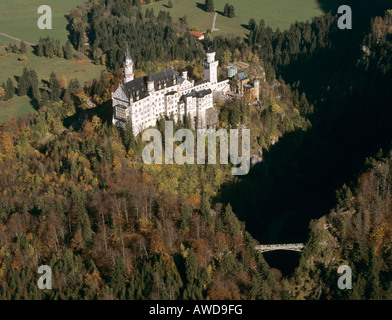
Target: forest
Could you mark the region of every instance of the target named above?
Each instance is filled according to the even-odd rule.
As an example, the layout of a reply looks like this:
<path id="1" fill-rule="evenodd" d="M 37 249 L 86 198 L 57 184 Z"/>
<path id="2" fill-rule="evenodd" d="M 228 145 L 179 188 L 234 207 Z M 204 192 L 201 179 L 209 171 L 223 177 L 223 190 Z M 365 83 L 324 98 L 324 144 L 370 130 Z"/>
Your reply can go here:
<path id="1" fill-rule="evenodd" d="M 231 165 L 144 165 L 141 160 L 142 141 L 133 135 L 131 125 L 124 131 L 107 124 L 106 109 L 110 108 L 110 89 L 115 82 L 119 82 L 121 75 L 104 74 L 89 87 L 81 88 L 76 79 L 69 80 L 65 90 L 53 72 L 47 89 L 37 89 L 36 71 L 25 69 L 19 80 L 18 94 L 27 94 L 37 101 L 39 110 L 36 115 L 27 115 L 4 124 L 0 131 L 0 165 L 1 171 L 0 198 L 1 295 L 7 299 L 270 299 L 280 296 L 274 277 L 262 256 L 255 248 L 256 242 L 246 230 L 244 223 L 238 220 L 229 203 L 224 204 L 216 199 L 221 185 L 232 180 Z M 266 107 L 262 110 L 238 101 L 229 101 L 219 106 L 220 127 L 237 127 L 240 122 L 250 127 L 259 128 L 261 121 L 266 121 L 266 126 L 252 141 L 253 148 L 258 149 L 262 140 L 264 149 L 280 135 L 296 128 L 306 127 L 307 123 L 295 107 L 295 95 L 283 82 L 274 90 L 266 83 L 263 88 L 271 93 Z M 37 290 L 35 269 L 42 264 L 51 265 L 54 275 L 54 290 Z M 86 100 L 89 95 L 102 100 L 97 112 L 89 113 L 86 107 Z M 281 92 L 285 93 L 281 99 L 273 98 Z M 162 118 L 157 124 L 159 130 L 164 123 Z M 187 126 L 178 122 L 176 126 Z"/>
<path id="2" fill-rule="evenodd" d="M 96 115 L 78 131 L 63 127 L 64 101 L 40 109 L 37 115 L 17 119 L 2 126 L 0 134 L 1 197 L 0 204 L 1 229 L 0 234 L 0 293 L 6 299 L 207 299 L 265 299 L 274 297 L 274 280 L 261 254 L 254 249 L 255 242 L 235 215 L 230 206 L 211 202 L 210 198 L 221 183 L 230 177 L 229 168 L 213 166 L 148 166 L 134 160 L 139 156 L 134 149 L 126 150 L 120 131 L 108 126 Z M 53 290 L 41 291 L 36 288 L 37 267 L 43 263 L 52 267 L 55 284 Z"/>
<path id="3" fill-rule="evenodd" d="M 0 131 L 0 294 L 3 299 L 374 299 L 392 299 L 391 258 L 391 147 L 392 135 L 390 130 L 392 95 L 387 85 L 392 79 L 392 14 L 385 2 L 380 1 L 362 17 L 363 26 L 350 33 L 338 31 L 335 15 L 327 14 L 310 22 L 297 22 L 287 31 L 272 30 L 262 21 L 249 20 L 249 39 L 209 35 L 203 45 L 189 35 L 186 19 L 175 21 L 167 13 L 147 11 L 142 15 L 135 1 L 98 0 L 71 10 L 69 17 L 70 44 L 62 45 L 50 38 L 41 39 L 37 54 L 67 57 L 70 45 L 109 69 L 90 85 L 81 86 L 76 78 L 67 82 L 52 73 L 49 82 L 41 89 L 35 70 L 22 70 L 16 89 L 8 83 L 1 87 L 6 95 L 28 95 L 37 109 L 36 114 L 17 118 L 2 125 Z M 252 153 L 262 153 L 263 161 L 255 166 L 247 176 L 240 179 L 231 177 L 229 165 L 146 165 L 141 162 L 142 141 L 133 135 L 131 126 L 121 130 L 111 125 L 111 91 L 120 83 L 122 62 L 127 41 L 139 74 L 173 64 L 179 69 L 186 66 L 196 78 L 207 46 L 217 48 L 217 58 L 223 61 L 240 60 L 248 62 L 256 74 L 265 72 L 260 104 L 250 106 L 246 101 L 227 100 L 216 105 L 219 115 L 218 128 L 235 128 L 241 125 L 251 129 Z M 293 273 L 282 278 L 278 276 L 254 246 L 275 241 L 305 242 L 306 246 Z M 354 269 L 354 291 L 340 291 L 335 288 L 337 266 L 347 263 Z M 54 277 L 53 290 L 39 290 L 36 285 L 38 265 L 51 265 Z M 99 105 L 95 110 L 89 110 L 86 102 L 89 96 Z M 162 129 L 162 118 L 156 125 Z"/>
<path id="4" fill-rule="evenodd" d="M 0 168 L 1 174 L 0 227 L 0 292 L 3 299 L 277 299 L 280 294 L 275 279 L 263 257 L 255 248 L 257 243 L 234 213 L 230 204 L 218 201 L 218 191 L 222 185 L 232 180 L 231 165 L 167 165 L 144 165 L 141 160 L 142 141 L 133 135 L 131 125 L 124 131 L 110 125 L 111 113 L 111 89 L 119 83 L 122 75 L 105 72 L 89 86 L 81 87 L 77 79 L 72 79 L 67 83 L 53 72 L 44 88 L 38 88 L 39 80 L 36 71 L 25 69 L 18 79 L 18 87 L 12 89 L 14 94 L 29 96 L 39 110 L 34 114 L 15 119 L 2 125 L 0 132 Z M 294 92 L 282 81 L 275 81 L 274 85 L 263 83 L 264 107 L 250 106 L 244 101 L 229 100 L 218 104 L 220 128 L 236 128 L 240 123 L 253 128 L 257 134 L 252 137 L 252 147 L 256 152 L 261 148 L 267 148 L 286 132 L 309 126 L 299 111 L 298 92 Z M 54 276 L 53 290 L 38 290 L 36 285 L 37 267 L 43 264 L 51 266 Z M 99 106 L 96 110 L 89 110 L 86 101 L 90 95 Z M 51 39 L 43 39 L 43 48 L 53 45 Z M 254 61 L 255 69 L 262 70 L 260 63 Z M 157 124 L 159 130 L 165 122 L 162 118 Z M 186 122 L 175 126 L 189 126 Z"/>

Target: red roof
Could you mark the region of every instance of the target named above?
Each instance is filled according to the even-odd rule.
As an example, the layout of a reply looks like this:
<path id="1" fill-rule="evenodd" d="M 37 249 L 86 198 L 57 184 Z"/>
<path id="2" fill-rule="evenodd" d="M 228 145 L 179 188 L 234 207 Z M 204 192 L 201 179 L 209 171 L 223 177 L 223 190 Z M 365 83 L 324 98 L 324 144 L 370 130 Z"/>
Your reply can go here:
<path id="1" fill-rule="evenodd" d="M 190 33 L 196 37 L 199 38 L 204 38 L 204 34 L 196 31 L 191 31 Z"/>

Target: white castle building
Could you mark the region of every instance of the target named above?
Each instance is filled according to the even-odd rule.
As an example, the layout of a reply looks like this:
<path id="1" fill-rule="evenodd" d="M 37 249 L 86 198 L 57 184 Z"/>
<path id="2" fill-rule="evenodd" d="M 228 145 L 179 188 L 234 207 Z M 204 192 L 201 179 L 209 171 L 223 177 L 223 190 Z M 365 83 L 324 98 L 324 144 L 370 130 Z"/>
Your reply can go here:
<path id="1" fill-rule="evenodd" d="M 211 49 L 207 50 L 204 66 L 204 80 L 195 84 L 195 81 L 188 78 L 186 69 L 183 71 L 181 76 L 176 74 L 173 68 L 147 76 L 134 79 L 134 64 L 127 45 L 127 50 L 124 65 L 124 81 L 112 95 L 113 105 L 113 124 L 124 128 L 127 120 L 132 120 L 134 135 L 138 134 L 148 127 L 155 126 L 158 119 L 165 116 L 168 117 L 173 116 L 176 121 L 183 118 L 186 115 L 190 116 L 196 128 L 206 128 L 206 110 L 213 108 L 213 96 L 214 92 L 225 92 L 230 89 L 229 80 L 218 82 L 217 71 L 219 62 L 215 60 L 215 52 Z"/>

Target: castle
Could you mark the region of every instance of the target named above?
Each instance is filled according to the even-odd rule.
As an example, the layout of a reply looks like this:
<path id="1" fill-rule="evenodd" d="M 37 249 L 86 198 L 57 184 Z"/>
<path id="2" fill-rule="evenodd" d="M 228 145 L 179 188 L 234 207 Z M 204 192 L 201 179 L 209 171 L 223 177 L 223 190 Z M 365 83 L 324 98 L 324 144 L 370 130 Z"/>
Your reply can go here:
<path id="1" fill-rule="evenodd" d="M 146 76 L 134 79 L 134 64 L 127 45 L 124 66 L 124 81 L 112 95 L 113 107 L 113 124 L 118 126 L 124 128 L 127 120 L 131 120 L 133 128 L 133 132 L 136 136 L 145 129 L 156 125 L 157 120 L 165 116 L 172 117 L 177 121 L 183 119 L 185 115 L 190 116 L 193 126 L 198 129 L 203 129 L 207 127 L 206 115 L 206 111 L 213 107 L 213 93 L 226 92 L 230 89 L 229 80 L 218 82 L 218 68 L 219 62 L 215 60 L 215 52 L 210 48 L 206 53 L 206 60 L 203 64 L 204 68 L 204 80 L 196 83 L 194 80 L 188 79 L 187 71 L 183 70 L 181 75 L 177 75 L 173 68 Z"/>

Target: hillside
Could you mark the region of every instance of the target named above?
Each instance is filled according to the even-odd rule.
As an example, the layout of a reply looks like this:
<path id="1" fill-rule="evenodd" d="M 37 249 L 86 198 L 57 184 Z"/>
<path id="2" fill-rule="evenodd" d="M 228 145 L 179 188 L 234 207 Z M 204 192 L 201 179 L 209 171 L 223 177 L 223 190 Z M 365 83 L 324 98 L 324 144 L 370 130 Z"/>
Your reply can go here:
<path id="1" fill-rule="evenodd" d="M 352 180 L 344 184 L 336 193 L 336 204 L 327 215 L 318 220 L 311 223 L 308 241 L 299 265 L 294 274 L 290 279 L 288 287 L 288 294 L 298 299 L 340 299 L 367 300 L 392 299 L 392 280 L 390 274 L 391 266 L 391 162 L 392 158 L 391 149 L 390 117 L 385 115 L 390 114 L 392 94 L 385 90 L 375 108 L 375 102 L 367 101 L 372 106 L 369 114 L 375 114 L 379 116 L 375 122 L 371 122 L 377 132 L 383 132 L 386 136 L 381 148 L 371 156 L 367 157 L 360 170 Z M 371 25 L 371 33 L 367 34 L 363 40 L 362 53 L 357 65 L 359 70 L 358 76 L 366 86 L 368 94 L 373 97 L 380 88 L 380 83 L 391 81 L 392 73 L 391 62 L 392 52 L 391 39 L 392 13 L 389 9 L 385 14 L 374 18 Z M 352 268 L 353 276 L 353 290 L 337 290 L 335 284 L 337 266 L 347 264 Z M 358 112 L 364 110 L 360 104 L 355 104 Z M 327 247 L 319 244 L 325 242 L 331 245 Z M 372 118 L 367 116 L 368 121 Z"/>
<path id="2" fill-rule="evenodd" d="M 246 27 L 250 19 L 254 19 L 258 22 L 261 18 L 266 21 L 267 25 L 274 29 L 279 28 L 282 30 L 289 28 L 291 24 L 297 21 L 306 21 L 323 14 L 317 1 L 313 0 L 260 0 L 256 1 L 250 0 L 215 0 L 214 3 L 215 8 L 218 13 L 215 28 L 217 29 L 213 34 L 220 35 L 233 35 L 242 37 L 249 33 Z M 172 0 L 173 8 L 167 8 L 168 1 L 164 0 L 142 6 L 143 10 L 147 9 L 153 9 L 157 13 L 161 10 L 169 11 L 173 18 L 181 18 L 185 15 L 188 23 L 192 28 L 197 29 L 202 32 L 212 29 L 214 13 L 206 12 L 204 8 L 204 1 L 186 0 Z M 227 2 L 235 7 L 235 18 L 228 18 L 223 15 L 224 7 Z"/>
<path id="3" fill-rule="evenodd" d="M 168 300 L 342 300 L 392 299 L 392 201 L 392 130 L 392 92 L 388 86 L 392 81 L 392 13 L 389 1 L 347 1 L 357 14 L 355 29 L 342 31 L 337 26 L 337 16 L 329 14 L 294 23 L 287 29 L 273 30 L 264 19 L 247 20 L 238 32 L 249 31 L 247 37 L 233 37 L 218 33 L 202 42 L 190 36 L 190 19 L 177 19 L 175 11 L 188 0 L 173 1 L 173 7 L 160 12 L 152 7 L 165 5 L 167 0 L 139 7 L 137 0 L 90 0 L 71 12 L 68 27 L 71 44 L 61 46 L 50 39 L 36 48 L 36 55 L 29 51 L 25 61 L 13 46 L 1 55 L 0 61 L 7 61 L 8 74 L 1 75 L 5 84 L 0 90 L 6 101 L 0 102 L 0 107 L 15 108 L 8 114 L 20 116 L 0 125 L 0 297 L 5 299 Z M 257 160 L 247 176 L 231 176 L 231 165 L 147 165 L 142 162 L 142 152 L 147 143 L 133 133 L 130 120 L 123 130 L 112 125 L 112 93 L 123 80 L 122 62 L 127 44 L 135 64 L 135 77 L 172 67 L 179 73 L 185 68 L 190 78 L 203 79 L 202 61 L 208 48 L 215 48 L 220 65 L 218 78 L 225 78 L 225 67 L 233 63 L 241 66 L 250 78 L 258 77 L 260 81 L 260 100 L 250 105 L 246 98 L 219 100 L 213 104 L 218 117 L 216 129 L 251 128 L 251 153 Z M 286 255 L 277 263 L 255 249 L 256 244 L 304 242 L 304 250 L 294 257 Z M 43 264 L 51 266 L 54 278 L 53 290 L 37 290 L 37 267 Z M 347 264 L 353 269 L 353 290 L 337 290 L 337 268 Z M 192 127 L 186 116 L 174 123 L 176 129 Z M 327 12 L 337 3 L 319 0 L 317 4 Z M 165 138 L 164 117 L 157 121 L 156 127 Z M 28 110 L 26 102 L 34 106 L 35 114 L 19 115 Z M 88 97 L 93 97 L 96 107 L 88 105 Z M 91 44 L 86 46 L 85 33 Z"/>
<path id="4" fill-rule="evenodd" d="M 8 43 L 0 42 L 0 62 L 2 67 L 2 71 L 0 75 L 0 84 L 7 83 L 7 79 L 11 78 L 16 88 L 18 87 L 18 82 L 19 78 L 22 73 L 24 68 L 36 70 L 38 77 L 41 81 L 39 88 L 44 89 L 49 81 L 51 72 L 55 71 L 59 77 L 63 77 L 68 84 L 69 80 L 77 78 L 82 84 L 90 82 L 94 79 L 99 77 L 104 68 L 103 66 L 95 65 L 86 58 L 79 60 L 80 59 L 67 60 L 63 58 L 53 57 L 54 58 L 40 57 L 33 53 L 33 48 L 27 45 L 27 53 L 23 54 L 8 52 L 6 50 Z M 34 106 L 24 97 L 20 97 L 15 94 L 11 100 L 5 101 L 0 101 L 0 124 L 20 115 L 31 112 L 35 112 Z M 22 56 L 26 57 L 26 61 L 19 61 Z M 17 46 L 20 43 L 14 42 Z"/>
<path id="5" fill-rule="evenodd" d="M 40 30 L 37 25 L 37 21 L 40 16 L 37 12 L 38 7 L 44 4 L 38 0 L 2 0 L 0 4 L 0 12 L 2 17 L 0 21 L 0 32 L 16 37 L 35 44 L 38 43 L 39 38 L 49 36 L 59 40 L 63 43 L 68 39 L 68 33 L 66 29 L 67 21 L 65 15 L 68 15 L 72 8 L 83 3 L 83 0 L 70 0 L 66 1 L 56 0 L 52 0 L 46 3 L 45 4 L 51 6 L 52 10 L 52 29 Z"/>
<path id="6" fill-rule="evenodd" d="M 210 201 L 220 185 L 230 178 L 230 168 L 226 166 L 146 166 L 136 159 L 140 158 L 139 147 L 125 148 L 119 130 L 104 125 L 96 115 L 78 131 L 65 129 L 62 124 L 61 109 L 65 106 L 58 104 L 42 110 L 35 116 L 25 116 L 4 124 L 0 132 L 0 220 L 0 296 L 9 299 L 213 299 L 262 299 L 273 298 L 275 294 L 274 280 L 261 254 L 255 250 L 255 242 L 232 211 L 230 206 Z M 50 265 L 54 273 L 55 285 L 52 291 L 37 291 L 34 270 L 41 264 Z"/>

